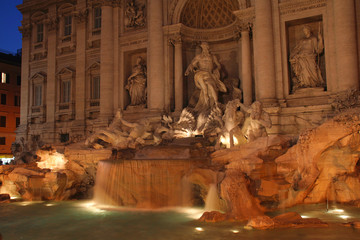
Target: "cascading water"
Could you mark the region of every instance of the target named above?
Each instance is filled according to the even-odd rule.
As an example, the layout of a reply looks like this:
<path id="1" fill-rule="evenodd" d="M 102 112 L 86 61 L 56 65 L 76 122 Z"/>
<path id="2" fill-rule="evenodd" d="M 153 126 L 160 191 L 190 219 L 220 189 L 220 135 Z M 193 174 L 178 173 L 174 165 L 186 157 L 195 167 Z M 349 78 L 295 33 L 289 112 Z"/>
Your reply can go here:
<path id="1" fill-rule="evenodd" d="M 179 206 L 188 206 L 190 201 L 191 196 L 190 183 L 183 178 L 185 174 L 195 163 L 189 160 L 136 160 L 99 161 L 94 196 L 94 201 L 99 204 L 113 205 L 118 206 L 128 206 L 140 208 L 153 208 Z"/>
<path id="2" fill-rule="evenodd" d="M 217 187 L 216 184 L 210 184 L 209 190 L 205 200 L 205 211 L 220 211 L 221 209 L 220 203 L 220 199 L 217 191 Z"/>

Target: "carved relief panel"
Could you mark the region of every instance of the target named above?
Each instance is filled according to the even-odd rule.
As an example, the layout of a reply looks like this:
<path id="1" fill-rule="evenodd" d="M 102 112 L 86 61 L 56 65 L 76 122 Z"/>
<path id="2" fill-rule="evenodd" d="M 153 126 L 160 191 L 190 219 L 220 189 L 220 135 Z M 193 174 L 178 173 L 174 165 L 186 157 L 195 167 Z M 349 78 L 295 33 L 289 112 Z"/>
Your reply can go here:
<path id="1" fill-rule="evenodd" d="M 136 29 L 145 27 L 146 21 L 146 0 L 127 0 L 125 1 L 124 12 L 124 19 L 125 29 L 128 30 Z"/>

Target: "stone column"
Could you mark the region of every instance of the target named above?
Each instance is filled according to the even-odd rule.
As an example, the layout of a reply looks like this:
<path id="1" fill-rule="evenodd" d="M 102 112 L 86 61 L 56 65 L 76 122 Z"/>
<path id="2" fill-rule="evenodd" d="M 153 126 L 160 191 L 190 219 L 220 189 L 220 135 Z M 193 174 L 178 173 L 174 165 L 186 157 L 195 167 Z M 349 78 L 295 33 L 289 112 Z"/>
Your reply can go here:
<path id="1" fill-rule="evenodd" d="M 55 142 L 59 139 L 55 139 L 55 123 L 56 101 L 56 58 L 57 28 L 58 26 L 55 12 L 56 12 L 55 6 L 49 9 L 49 21 L 47 25 L 48 33 L 48 39 L 47 44 L 48 48 L 47 61 L 47 70 L 46 93 L 46 98 L 44 99 L 46 104 L 46 122 L 45 126 L 44 133 L 46 137 L 45 142 Z"/>
<path id="2" fill-rule="evenodd" d="M 174 43 L 175 49 L 174 59 L 175 57 L 174 66 L 174 71 L 175 85 L 174 83 L 175 91 L 175 112 L 181 112 L 183 108 L 183 66 L 182 51 L 182 47 L 181 36 L 179 36 L 175 39 Z"/>
<path id="3" fill-rule="evenodd" d="M 165 86 L 164 77 L 164 53 L 163 32 L 162 28 L 163 24 L 162 20 L 163 18 L 162 4 L 162 0 L 147 0 L 148 16 L 148 45 L 147 49 L 148 85 L 148 106 L 150 110 L 157 111 L 162 111 L 164 108 L 164 84 Z"/>
<path id="4" fill-rule="evenodd" d="M 244 104 L 249 106 L 252 102 L 252 79 L 251 58 L 251 54 L 250 39 L 249 32 L 248 28 L 244 28 L 241 32 L 241 63 L 242 75 L 241 80 L 242 78 L 243 96 Z"/>
<path id="5" fill-rule="evenodd" d="M 273 35 L 272 12 L 272 5 L 271 0 L 256 0 L 255 5 L 255 25 L 256 37 L 254 40 L 255 48 L 257 52 L 256 56 L 256 69 L 257 73 L 256 77 L 256 81 L 259 99 L 261 101 L 266 105 L 267 104 L 275 103 L 276 90 L 275 89 L 276 84 L 275 79 L 275 68 L 274 45 Z"/>
<path id="6" fill-rule="evenodd" d="M 76 134 L 85 134 L 84 130 L 85 128 L 85 119 L 86 97 L 86 86 L 85 84 L 86 72 L 86 25 L 87 13 L 85 8 L 87 3 L 82 2 L 81 6 L 79 1 L 77 7 L 79 7 L 78 12 L 79 12 L 76 18 L 76 78 L 76 82 L 72 86 L 75 93 L 74 97 L 75 103 L 75 122 L 73 127 L 72 132 Z"/>
<path id="7" fill-rule="evenodd" d="M 336 43 L 337 79 L 339 90 L 342 91 L 349 89 L 359 89 L 359 74 L 357 52 L 356 22 L 355 11 L 355 7 L 354 0 L 333 0 L 334 18 L 335 39 Z"/>
<path id="8" fill-rule="evenodd" d="M 19 139 L 22 137 L 27 140 L 27 120 L 30 113 L 29 109 L 31 109 L 31 105 L 32 101 L 29 99 L 29 95 L 31 87 L 29 84 L 29 71 L 30 49 L 31 25 L 30 25 L 27 14 L 23 16 L 23 24 L 19 29 L 22 34 L 22 54 L 21 77 L 22 78 L 21 85 L 21 94 L 20 117 L 20 125 L 17 130 L 16 138 Z"/>
<path id="9" fill-rule="evenodd" d="M 105 1 L 102 7 L 101 33 L 100 58 L 100 120 L 106 123 L 111 119 L 113 114 L 113 94 L 114 96 L 113 87 L 114 68 L 113 35 L 113 10 L 112 1 Z"/>

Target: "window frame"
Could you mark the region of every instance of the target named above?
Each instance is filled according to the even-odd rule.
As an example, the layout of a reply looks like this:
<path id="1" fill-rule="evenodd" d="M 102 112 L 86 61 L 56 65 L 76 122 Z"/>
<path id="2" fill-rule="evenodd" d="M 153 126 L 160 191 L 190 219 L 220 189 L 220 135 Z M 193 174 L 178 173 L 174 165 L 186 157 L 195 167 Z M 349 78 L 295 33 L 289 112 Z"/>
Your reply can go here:
<path id="1" fill-rule="evenodd" d="M 33 86 L 33 106 L 38 107 L 42 106 L 43 104 L 43 84 L 41 83 L 35 83 Z"/>
<path id="2" fill-rule="evenodd" d="M 100 6 L 98 6 L 93 8 L 93 29 L 96 30 L 101 29 L 102 12 L 102 10 Z"/>
<path id="3" fill-rule="evenodd" d="M 90 89 L 91 89 L 90 99 L 93 100 L 100 100 L 100 75 L 94 75 L 92 76 L 91 77 L 91 85 Z"/>
<path id="4" fill-rule="evenodd" d="M 64 37 L 68 37 L 72 35 L 72 29 L 73 19 L 72 15 L 65 15 L 64 18 L 63 31 L 63 35 Z"/>
<path id="5" fill-rule="evenodd" d="M 0 116 L 0 127 L 5 128 L 6 128 L 7 124 L 7 117 L 5 116 Z"/>
<path id="6" fill-rule="evenodd" d="M 7 94 L 3 93 L 1 93 L 0 96 L 0 104 L 3 105 L 7 105 Z"/>
<path id="7" fill-rule="evenodd" d="M 36 26 L 36 43 L 42 43 L 44 40 L 44 24 L 42 23 L 37 23 Z"/>
<path id="8" fill-rule="evenodd" d="M 4 83 L 9 84 L 10 82 L 10 75 L 9 74 L 5 72 L 1 72 L 1 83 Z"/>

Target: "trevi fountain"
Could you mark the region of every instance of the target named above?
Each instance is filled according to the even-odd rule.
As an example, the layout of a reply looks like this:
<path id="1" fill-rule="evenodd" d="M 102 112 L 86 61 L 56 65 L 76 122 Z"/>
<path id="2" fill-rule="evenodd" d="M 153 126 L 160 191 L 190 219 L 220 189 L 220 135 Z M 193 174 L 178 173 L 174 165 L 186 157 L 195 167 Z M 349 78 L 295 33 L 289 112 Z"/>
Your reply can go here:
<path id="1" fill-rule="evenodd" d="M 19 8 L 23 13 L 23 63 L 27 64 L 22 73 L 34 76 L 21 92 L 32 99 L 37 93 L 30 84 L 46 83 L 46 106 L 23 102 L 21 106 L 25 115 L 17 132 L 17 140 L 12 146 L 15 159 L 11 164 L 0 166 L 0 236 L 7 239 L 357 239 L 360 233 L 360 99 L 357 56 L 355 62 L 349 61 L 358 53 L 349 47 L 353 44 L 351 36 L 341 37 L 348 25 L 338 26 L 332 19 L 332 14 L 344 24 L 350 16 L 351 6 L 359 8 L 357 1 L 322 0 L 312 1 L 302 0 L 208 1 L 118 1 L 92 1 L 78 0 L 74 6 L 77 40 L 61 38 L 57 48 L 52 49 L 50 44 L 33 48 L 26 31 L 27 18 L 39 25 L 43 15 L 29 15 L 30 1 L 25 1 Z M 67 76 L 73 76 L 79 86 L 88 76 L 95 80 L 88 86 L 74 90 L 76 105 L 65 105 L 60 86 L 58 103 L 53 102 L 50 88 L 57 89 L 50 81 L 62 81 Z M 86 22 L 97 18 L 96 6 L 102 6 L 101 25 L 114 18 L 125 19 L 124 23 L 114 22 L 114 32 L 104 24 L 99 35 L 94 30 L 85 45 L 79 41 L 85 38 Z M 69 68 L 51 78 L 51 69 L 65 61 L 72 53 L 76 55 L 77 73 Z M 43 22 L 49 29 L 46 37 L 56 39 L 56 26 L 62 28 L 63 21 L 54 21 L 50 15 Z M 202 22 L 187 12 L 200 6 L 199 14 L 209 18 Z M 206 11 L 215 10 L 224 15 L 216 22 Z M 47 75 L 34 73 L 43 66 L 41 61 L 47 61 Z M 66 17 L 68 4 L 55 10 L 50 3 L 48 12 L 64 11 Z M 90 59 L 95 58 L 99 47 L 101 64 L 90 64 Z M 163 71 L 175 81 L 169 83 L 160 76 Z M 159 28 L 157 24 L 162 14 L 169 16 Z M 161 58 L 164 45 L 174 52 L 164 52 L 165 62 Z M 122 65 L 115 75 L 113 62 Z M 158 15 L 161 2 L 166 10 Z M 233 76 L 239 67 L 240 80 Z M 100 92 L 96 92 L 96 83 L 100 84 Z M 38 7 L 47 7 L 38 0 Z M 164 38 L 156 36 L 161 30 Z M 146 35 L 148 42 L 140 41 Z M 82 6 L 90 11 L 81 12 Z M 59 135 L 62 141 L 53 140 Z M 89 105 L 84 99 L 89 96 Z M 184 78 L 188 84 L 181 84 Z M 84 124 L 76 125 L 82 119 Z"/>

